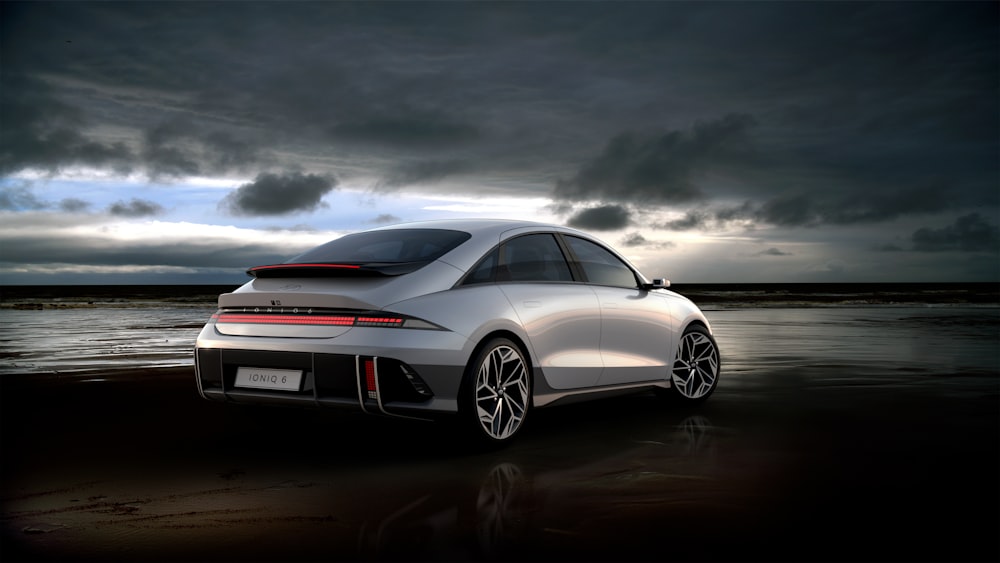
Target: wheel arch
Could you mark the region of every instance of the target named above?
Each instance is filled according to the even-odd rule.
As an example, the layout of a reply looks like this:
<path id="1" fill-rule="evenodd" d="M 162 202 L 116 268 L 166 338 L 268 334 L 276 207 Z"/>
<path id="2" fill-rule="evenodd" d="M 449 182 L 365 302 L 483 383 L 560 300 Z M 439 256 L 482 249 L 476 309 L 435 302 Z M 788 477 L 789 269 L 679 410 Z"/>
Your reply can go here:
<path id="1" fill-rule="evenodd" d="M 460 398 L 467 390 L 468 379 L 465 375 L 465 370 L 469 369 L 471 363 L 488 343 L 497 338 L 503 338 L 508 340 L 517 345 L 521 352 L 525 357 L 529 365 L 529 370 L 532 380 L 532 386 L 533 388 L 537 367 L 530 348 L 518 334 L 510 330 L 503 328 L 496 328 L 481 336 L 466 357 L 466 364 L 463 370 L 463 377 L 459 387 L 458 393 Z M 533 397 L 534 393 L 531 393 L 529 404 L 533 402 Z"/>

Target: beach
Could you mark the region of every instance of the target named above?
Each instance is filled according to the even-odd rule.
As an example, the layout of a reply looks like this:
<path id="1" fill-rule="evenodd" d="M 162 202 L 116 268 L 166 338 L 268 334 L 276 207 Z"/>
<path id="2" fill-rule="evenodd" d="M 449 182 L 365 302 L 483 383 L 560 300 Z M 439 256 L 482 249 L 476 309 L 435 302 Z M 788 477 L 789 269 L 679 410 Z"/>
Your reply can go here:
<path id="1" fill-rule="evenodd" d="M 0 378 L 3 456 L 0 523 L 3 561 L 347 561 L 402 560 L 571 561 L 997 561 L 1000 550 L 1000 307 L 980 303 L 933 306 L 707 307 L 722 352 L 723 374 L 714 397 L 697 408 L 679 409 L 645 394 L 534 411 L 523 435 L 506 450 L 479 453 L 463 448 L 447 424 L 391 420 L 349 412 L 243 408 L 200 400 L 191 367 L 164 362 L 147 368 L 141 358 L 57 373 L 9 368 Z"/>

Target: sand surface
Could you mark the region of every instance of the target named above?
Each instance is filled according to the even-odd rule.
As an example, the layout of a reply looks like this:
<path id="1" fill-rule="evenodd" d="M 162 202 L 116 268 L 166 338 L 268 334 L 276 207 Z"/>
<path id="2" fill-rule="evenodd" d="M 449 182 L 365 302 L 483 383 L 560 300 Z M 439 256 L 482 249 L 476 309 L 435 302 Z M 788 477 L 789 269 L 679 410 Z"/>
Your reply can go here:
<path id="1" fill-rule="evenodd" d="M 841 335 L 842 313 L 814 311 L 809 318 L 779 312 L 716 314 L 726 378 L 710 401 L 694 411 L 669 408 L 650 395 L 538 410 L 517 443 L 497 453 L 467 453 L 443 424 L 401 422 L 349 413 L 276 409 L 255 411 L 198 399 L 190 367 L 110 372 L 74 377 L 4 375 L 0 380 L 2 400 L 2 485 L 0 489 L 0 560 L 15 561 L 573 560 L 616 561 L 997 561 L 1000 556 L 1000 408 L 996 313 L 954 313 L 893 324 L 875 313 L 854 312 L 855 328 Z M 980 318 L 976 331 L 958 322 L 939 339 L 933 334 L 949 327 L 945 319 Z M 806 329 L 827 322 L 828 329 Z"/>

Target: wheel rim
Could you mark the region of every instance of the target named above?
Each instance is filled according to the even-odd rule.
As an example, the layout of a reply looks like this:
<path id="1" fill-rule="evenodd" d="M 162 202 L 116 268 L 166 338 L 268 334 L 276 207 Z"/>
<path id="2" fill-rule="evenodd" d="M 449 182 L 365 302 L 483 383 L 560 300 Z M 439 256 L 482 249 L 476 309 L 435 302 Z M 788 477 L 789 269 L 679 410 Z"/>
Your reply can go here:
<path id="1" fill-rule="evenodd" d="M 508 438 L 518 430 L 524 418 L 528 402 L 528 374 L 520 354 L 513 347 L 502 345 L 493 349 L 484 359 L 478 370 L 476 381 L 476 405 L 480 424 L 487 435 L 493 439 L 502 440 Z"/>
<path id="2" fill-rule="evenodd" d="M 689 332 L 682 337 L 675 363 L 672 372 L 672 383 L 679 393 L 683 396 L 690 399 L 696 399 L 706 396 L 712 389 L 716 379 L 718 368 L 718 353 L 712 340 L 707 336 L 698 332 Z"/>

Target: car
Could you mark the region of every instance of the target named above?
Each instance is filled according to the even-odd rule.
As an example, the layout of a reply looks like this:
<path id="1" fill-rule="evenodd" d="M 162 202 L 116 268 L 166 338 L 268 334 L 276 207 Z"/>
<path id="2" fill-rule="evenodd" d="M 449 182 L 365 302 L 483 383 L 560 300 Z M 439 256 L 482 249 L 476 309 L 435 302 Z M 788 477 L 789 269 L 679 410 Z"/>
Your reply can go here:
<path id="1" fill-rule="evenodd" d="M 668 289 L 669 281 L 644 277 L 627 259 L 594 236 L 568 227 L 528 221 L 473 219 L 403 223 L 344 235 L 281 263 L 253 267 L 246 271 L 252 279 L 234 291 L 218 296 L 218 309 L 198 335 L 194 352 L 197 389 L 203 399 L 245 404 L 348 408 L 382 416 L 455 421 L 472 443 L 491 446 L 506 445 L 519 434 L 534 409 L 628 393 L 654 392 L 673 404 L 697 404 L 707 399 L 718 386 L 720 354 L 708 319 L 692 301 Z"/>

